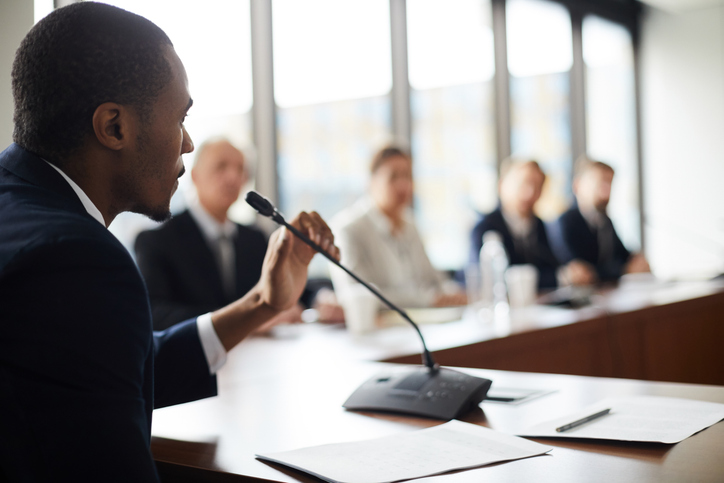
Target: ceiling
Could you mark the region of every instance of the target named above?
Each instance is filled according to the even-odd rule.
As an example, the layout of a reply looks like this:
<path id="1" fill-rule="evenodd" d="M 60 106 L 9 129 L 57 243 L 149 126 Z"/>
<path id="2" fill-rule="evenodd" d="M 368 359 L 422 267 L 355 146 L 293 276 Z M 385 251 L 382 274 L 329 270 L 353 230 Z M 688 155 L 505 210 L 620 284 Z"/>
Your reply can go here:
<path id="1" fill-rule="evenodd" d="M 639 0 L 643 3 L 659 9 L 674 13 L 681 13 L 714 6 L 719 5 L 724 5 L 724 0 Z"/>

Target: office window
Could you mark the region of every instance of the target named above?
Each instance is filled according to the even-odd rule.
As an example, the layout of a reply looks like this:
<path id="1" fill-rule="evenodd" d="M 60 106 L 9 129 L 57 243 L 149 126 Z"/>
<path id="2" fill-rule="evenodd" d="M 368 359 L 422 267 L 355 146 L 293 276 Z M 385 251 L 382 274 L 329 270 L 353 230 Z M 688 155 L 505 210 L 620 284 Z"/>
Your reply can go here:
<path id="1" fill-rule="evenodd" d="M 415 208 L 418 226 L 433 264 L 439 268 L 453 269 L 462 267 L 467 261 L 469 233 L 477 217 L 476 212 L 492 211 L 496 203 L 496 165 L 493 91 L 494 57 L 490 0 L 484 0 L 416 0 L 407 3 L 407 19 L 412 121 L 412 150 L 414 158 Z"/>
<path id="2" fill-rule="evenodd" d="M 106 0 L 105 3 L 120 7 L 148 18 L 164 30 L 171 40 L 178 55 L 184 64 L 194 104 L 185 123 L 188 132 L 197 147 L 208 137 L 225 136 L 242 147 L 252 146 L 251 116 L 252 98 L 250 24 L 250 0 L 206 0 L 202 2 L 185 2 L 181 4 L 173 0 Z M 126 246 L 132 246 L 135 237 L 140 230 L 155 224 L 140 215 L 125 213 L 118 216 L 111 226 L 112 230 Z M 172 200 L 172 213 L 184 210 L 188 196 L 194 196 L 190 176 L 186 174 L 180 180 L 180 188 Z M 241 201 L 232 206 L 231 216 L 241 222 L 253 220 L 253 212 Z M 184 156 L 185 165 L 190 168 L 194 154 Z"/>
<path id="3" fill-rule="evenodd" d="M 54 10 L 54 0 L 34 0 L 34 23 L 37 23 Z"/>
<path id="4" fill-rule="evenodd" d="M 589 156 L 612 165 L 616 171 L 609 212 L 624 243 L 632 249 L 640 249 L 639 190 L 637 160 L 637 137 L 635 103 L 634 54 L 630 32 L 622 26 L 595 16 L 586 16 L 583 22 L 583 55 L 585 66 L 587 146 Z"/>
<path id="5" fill-rule="evenodd" d="M 342 2 L 334 0 L 276 0 L 272 3 L 275 86 L 275 99 L 277 104 L 279 201 L 281 209 L 291 215 L 301 210 L 315 210 L 327 218 L 354 202 L 366 190 L 369 163 L 374 152 L 390 139 L 390 110 L 391 70 L 389 5 L 387 0 L 349 0 Z"/>
<path id="6" fill-rule="evenodd" d="M 508 66 L 510 74 L 511 146 L 513 155 L 531 157 L 539 161 L 549 178 L 537 208 L 539 216 L 549 220 L 564 211 L 570 200 L 571 154 L 570 105 L 570 84 L 569 77 L 573 58 L 570 14 L 562 5 L 541 0 L 508 0 L 506 8 L 508 51 Z"/>

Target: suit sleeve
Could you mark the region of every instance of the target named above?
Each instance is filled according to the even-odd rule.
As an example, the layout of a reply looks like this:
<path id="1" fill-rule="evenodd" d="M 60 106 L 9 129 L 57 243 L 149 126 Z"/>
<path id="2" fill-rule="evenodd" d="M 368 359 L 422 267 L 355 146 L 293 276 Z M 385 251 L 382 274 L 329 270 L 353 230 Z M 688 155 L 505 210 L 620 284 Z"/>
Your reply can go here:
<path id="1" fill-rule="evenodd" d="M 547 289 L 558 287 L 557 272 L 560 264 L 553 252 L 548 239 L 546 227 L 542 221 L 538 219 L 536 227 L 538 246 L 538 257 L 536 265 L 539 271 L 538 289 Z"/>
<path id="2" fill-rule="evenodd" d="M 212 304 L 196 304 L 179 302 L 173 287 L 173 272 L 170 267 L 171 261 L 168 256 L 168 247 L 164 247 L 163 239 L 154 230 L 140 233 L 135 242 L 136 261 L 148 289 L 154 330 L 164 330 L 180 322 L 219 308 Z"/>
<path id="3" fill-rule="evenodd" d="M 217 394 L 216 376 L 210 376 L 208 363 L 199 339 L 198 330 L 195 318 L 178 324 L 166 330 L 154 333 L 154 343 L 155 363 L 154 367 L 155 383 L 154 407 L 159 408 L 191 401 L 213 396 Z"/>
<path id="4" fill-rule="evenodd" d="M 568 240 L 571 236 L 571 225 L 565 213 L 547 226 L 547 233 L 551 248 L 556 258 L 561 264 L 565 264 L 571 261 L 576 257 L 569 245 Z"/>
<path id="5" fill-rule="evenodd" d="M 627 264 L 631 256 L 631 254 L 625 247 L 614 229 L 613 232 L 613 258 L 609 264 L 602 266 L 599 265 L 597 268 L 600 279 L 606 281 L 614 281 L 619 279 L 624 273 Z"/>

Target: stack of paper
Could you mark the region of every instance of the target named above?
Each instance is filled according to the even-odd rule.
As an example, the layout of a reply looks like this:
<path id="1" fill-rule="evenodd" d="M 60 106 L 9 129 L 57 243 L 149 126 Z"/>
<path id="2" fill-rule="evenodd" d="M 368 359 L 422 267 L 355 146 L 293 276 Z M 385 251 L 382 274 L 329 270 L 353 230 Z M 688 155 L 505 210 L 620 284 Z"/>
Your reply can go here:
<path id="1" fill-rule="evenodd" d="M 454 470 L 465 469 L 544 454 L 553 449 L 537 443 L 501 433 L 479 426 L 454 420 L 435 427 L 367 441 L 325 445 L 278 453 L 256 455 L 261 459 L 279 463 L 311 474 L 331 483 L 388 483 L 401 480 L 435 475 Z"/>
<path id="2" fill-rule="evenodd" d="M 614 398 L 603 400 L 578 412 L 540 424 L 519 433 L 518 436 L 535 437 L 582 438 L 625 441 L 677 443 L 710 426 L 724 419 L 724 404 L 674 398 L 650 396 L 640 396 L 625 398 Z M 611 409 L 608 414 L 560 433 L 556 429 L 605 409 Z"/>

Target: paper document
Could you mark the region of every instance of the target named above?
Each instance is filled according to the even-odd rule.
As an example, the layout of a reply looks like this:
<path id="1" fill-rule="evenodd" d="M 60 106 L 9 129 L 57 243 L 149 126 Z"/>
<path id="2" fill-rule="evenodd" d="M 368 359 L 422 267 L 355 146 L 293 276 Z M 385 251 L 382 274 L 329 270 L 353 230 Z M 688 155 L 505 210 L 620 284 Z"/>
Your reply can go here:
<path id="1" fill-rule="evenodd" d="M 614 398 L 603 400 L 580 411 L 535 426 L 518 433 L 519 436 L 536 437 L 581 438 L 646 442 L 677 443 L 710 426 L 724 419 L 724 404 L 674 398 L 651 396 L 639 396 L 624 398 Z M 608 408 L 610 413 L 559 433 L 557 429 Z"/>
<path id="2" fill-rule="evenodd" d="M 516 405 L 556 392 L 555 388 L 546 390 L 536 389 L 510 388 L 492 386 L 488 392 L 483 402 L 487 403 L 491 403 L 511 405 Z"/>
<path id="3" fill-rule="evenodd" d="M 431 428 L 365 441 L 325 445 L 272 454 L 258 454 L 258 458 L 282 464 L 308 473 L 332 483 L 385 483 L 440 474 L 448 471 L 478 467 L 497 462 L 507 461 L 545 454 L 553 448 L 483 427 L 454 420 Z"/>

